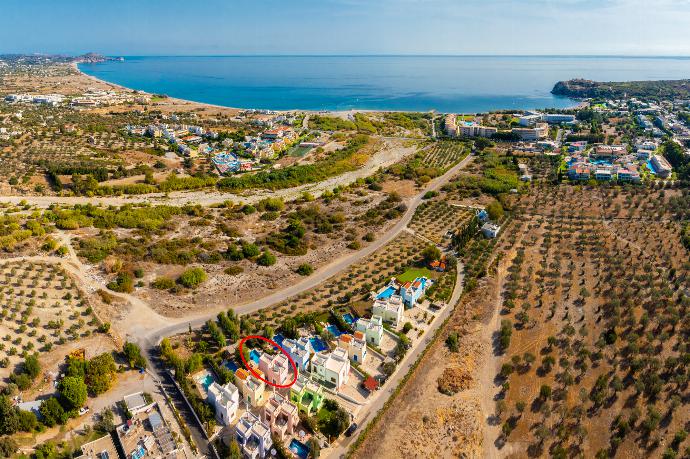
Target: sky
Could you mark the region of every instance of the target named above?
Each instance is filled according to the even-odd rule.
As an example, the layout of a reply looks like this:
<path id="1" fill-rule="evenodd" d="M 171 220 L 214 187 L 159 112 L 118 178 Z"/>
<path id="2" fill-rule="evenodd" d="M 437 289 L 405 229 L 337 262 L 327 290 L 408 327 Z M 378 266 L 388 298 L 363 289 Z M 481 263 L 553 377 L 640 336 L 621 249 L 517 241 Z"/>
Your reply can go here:
<path id="1" fill-rule="evenodd" d="M 111 55 L 351 54 L 512 55 L 657 55 L 690 56 L 690 0 L 321 0 L 1 0 L 0 53 L 53 53 L 76 54 L 94 52 Z"/>

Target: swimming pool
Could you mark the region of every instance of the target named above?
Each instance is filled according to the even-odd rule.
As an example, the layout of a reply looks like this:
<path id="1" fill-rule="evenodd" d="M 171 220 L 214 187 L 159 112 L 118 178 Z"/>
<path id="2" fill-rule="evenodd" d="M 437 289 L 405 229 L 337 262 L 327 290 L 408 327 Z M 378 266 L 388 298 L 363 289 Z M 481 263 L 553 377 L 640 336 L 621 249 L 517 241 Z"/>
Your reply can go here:
<path id="1" fill-rule="evenodd" d="M 354 325 L 357 320 L 351 313 L 347 313 L 342 316 L 344 321 L 350 325 Z"/>
<path id="2" fill-rule="evenodd" d="M 275 341 L 278 345 L 282 347 L 283 342 L 285 338 L 282 334 L 277 334 L 273 337 L 273 341 Z"/>
<path id="3" fill-rule="evenodd" d="M 388 287 L 377 295 L 377 299 L 386 299 L 390 298 L 393 294 L 395 294 L 397 290 L 396 288 L 392 286 L 388 286 Z"/>
<path id="4" fill-rule="evenodd" d="M 651 159 L 649 159 L 646 164 L 649 170 L 653 175 L 657 175 L 657 172 L 653 164 Z"/>
<path id="5" fill-rule="evenodd" d="M 320 352 L 324 350 L 328 349 L 328 347 L 320 338 L 316 337 L 310 337 L 309 340 L 311 344 L 314 351 L 316 352 Z"/>
<path id="6" fill-rule="evenodd" d="M 235 360 L 228 360 L 223 363 L 224 366 L 230 370 L 234 372 L 239 368 L 237 364 L 233 361 Z"/>
<path id="7" fill-rule="evenodd" d="M 308 446 L 301 442 L 293 438 L 289 445 L 289 449 L 297 455 L 300 459 L 307 459 L 310 450 Z"/>
<path id="8" fill-rule="evenodd" d="M 261 354 L 258 350 L 254 349 L 253 348 L 250 352 L 250 358 L 254 363 L 258 365 L 259 363 L 260 358 Z"/>
<path id="9" fill-rule="evenodd" d="M 339 337 L 342 333 L 338 328 L 337 326 L 332 324 L 328 324 L 326 328 L 335 338 Z"/>
<path id="10" fill-rule="evenodd" d="M 214 380 L 213 376 L 212 375 L 207 373 L 197 379 L 198 383 L 202 386 L 205 391 L 208 391 L 208 388 L 213 384 Z"/>

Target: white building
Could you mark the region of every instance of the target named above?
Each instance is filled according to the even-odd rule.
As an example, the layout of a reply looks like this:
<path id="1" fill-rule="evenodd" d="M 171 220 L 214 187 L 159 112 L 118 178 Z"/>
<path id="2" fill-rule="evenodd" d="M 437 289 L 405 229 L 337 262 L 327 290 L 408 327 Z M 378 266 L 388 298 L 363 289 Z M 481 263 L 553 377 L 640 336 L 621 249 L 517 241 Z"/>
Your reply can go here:
<path id="1" fill-rule="evenodd" d="M 229 425 L 235 418 L 239 405 L 239 391 L 237 387 L 230 382 L 223 386 L 214 381 L 208 388 L 208 401 L 215 407 L 216 417 L 219 422 L 224 425 Z"/>
<path id="2" fill-rule="evenodd" d="M 361 364 L 365 362 L 367 354 L 367 348 L 365 338 L 363 332 L 356 331 L 353 335 L 345 334 L 340 335 L 338 339 L 338 347 L 347 351 L 350 359 L 354 362 Z"/>
<path id="3" fill-rule="evenodd" d="M 500 226 L 492 223 L 490 222 L 486 222 L 481 228 L 481 230 L 485 237 L 492 238 L 498 237 L 497 236 L 500 230 Z"/>
<path id="4" fill-rule="evenodd" d="M 356 321 L 356 330 L 364 333 L 366 342 L 375 345 L 379 347 L 383 333 L 383 320 L 381 316 L 377 315 L 373 315 L 370 319 L 361 318 Z"/>
<path id="5" fill-rule="evenodd" d="M 317 353 L 312 357 L 311 364 L 311 372 L 319 380 L 333 384 L 337 390 L 348 381 L 350 368 L 350 363 L 347 351 L 341 348 L 336 348 L 333 352 L 328 354 L 324 352 Z"/>
<path id="6" fill-rule="evenodd" d="M 568 123 L 572 123 L 576 121 L 576 116 L 571 114 L 544 114 L 542 118 L 546 123 L 553 124 Z"/>
<path id="7" fill-rule="evenodd" d="M 235 428 L 236 432 L 236 437 L 240 445 L 245 456 L 251 459 L 256 459 L 268 457 L 270 450 L 273 445 L 270 428 L 255 415 L 247 410 L 240 418 Z"/>
<path id="8" fill-rule="evenodd" d="M 393 295 L 386 299 L 376 299 L 372 307 L 372 315 L 380 316 L 385 321 L 390 323 L 395 327 L 399 326 L 403 319 L 404 305 L 402 299 L 399 295 Z"/>
<path id="9" fill-rule="evenodd" d="M 518 134 L 523 141 L 536 141 L 548 137 L 548 125 L 544 123 L 540 123 L 533 128 L 516 128 L 512 129 L 512 133 Z"/>
<path id="10" fill-rule="evenodd" d="M 447 114 L 445 117 L 444 125 L 445 129 L 447 135 L 454 137 L 457 136 L 456 114 Z"/>
<path id="11" fill-rule="evenodd" d="M 533 126 L 542 120 L 542 115 L 540 114 L 528 114 L 521 116 L 519 119 L 519 124 L 522 126 Z"/>
<path id="12" fill-rule="evenodd" d="M 666 178 L 670 176 L 672 172 L 672 167 L 664 157 L 659 155 L 653 155 L 651 161 L 654 168 L 656 172 L 659 177 Z"/>

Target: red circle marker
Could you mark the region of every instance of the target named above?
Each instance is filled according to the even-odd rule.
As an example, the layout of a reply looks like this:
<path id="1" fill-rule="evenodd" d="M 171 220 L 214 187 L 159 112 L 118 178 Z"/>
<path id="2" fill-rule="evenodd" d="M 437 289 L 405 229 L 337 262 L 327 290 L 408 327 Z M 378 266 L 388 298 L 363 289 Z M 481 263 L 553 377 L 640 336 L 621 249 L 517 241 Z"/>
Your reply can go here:
<path id="1" fill-rule="evenodd" d="M 239 349 L 240 357 L 245 368 L 255 377 L 269 385 L 278 388 L 289 388 L 297 381 L 298 372 L 296 364 L 289 354 L 278 344 L 274 341 L 263 336 L 255 335 L 250 335 L 241 339 L 239 343 Z M 244 343 L 250 339 L 258 339 L 267 342 L 277 348 L 285 355 L 286 355 L 293 370 L 294 375 L 294 379 L 287 384 L 281 385 L 270 382 L 262 377 L 249 365 L 244 356 L 242 351 Z"/>

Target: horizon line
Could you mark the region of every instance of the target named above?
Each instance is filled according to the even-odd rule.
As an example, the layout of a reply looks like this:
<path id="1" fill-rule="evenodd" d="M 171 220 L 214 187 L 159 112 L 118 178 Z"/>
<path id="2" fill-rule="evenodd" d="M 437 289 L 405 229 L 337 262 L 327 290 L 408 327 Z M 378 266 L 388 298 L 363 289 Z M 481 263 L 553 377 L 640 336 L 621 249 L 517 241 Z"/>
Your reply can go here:
<path id="1" fill-rule="evenodd" d="M 443 54 L 395 53 L 315 53 L 311 54 L 305 53 L 259 53 L 205 54 L 154 54 L 150 53 L 142 54 L 103 54 L 89 51 L 81 53 L 42 53 L 38 52 L 30 53 L 2 52 L 0 55 L 53 56 L 68 56 L 75 57 L 90 53 L 103 55 L 105 57 L 128 57 L 132 58 L 141 57 L 464 57 L 487 58 L 517 58 L 521 57 L 530 58 L 624 58 L 690 59 L 690 54 L 685 55 L 661 54 L 490 54 L 486 53 L 474 54 Z"/>

